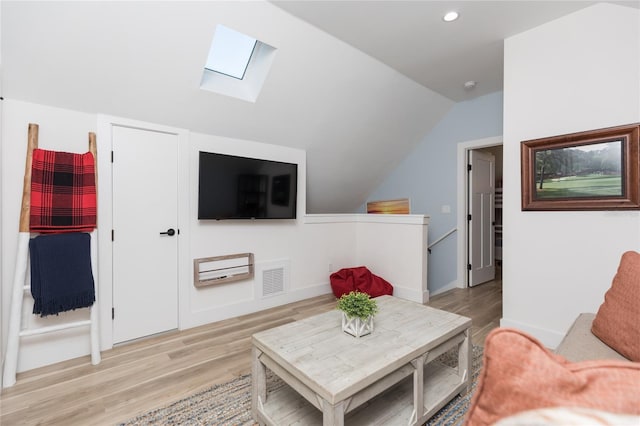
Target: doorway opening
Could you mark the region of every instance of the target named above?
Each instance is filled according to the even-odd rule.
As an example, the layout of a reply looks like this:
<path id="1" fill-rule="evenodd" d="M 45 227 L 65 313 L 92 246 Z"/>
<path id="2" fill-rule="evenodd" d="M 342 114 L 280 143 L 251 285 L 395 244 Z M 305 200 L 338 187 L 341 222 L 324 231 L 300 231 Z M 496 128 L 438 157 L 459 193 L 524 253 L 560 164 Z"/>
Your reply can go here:
<path id="1" fill-rule="evenodd" d="M 479 283 L 501 278 L 502 255 L 502 136 L 459 143 L 457 151 L 457 209 L 458 215 L 457 226 L 459 231 L 457 261 L 459 287 L 466 288 Z M 469 161 L 472 152 L 483 158 L 490 156 L 495 159 L 495 166 L 491 173 L 491 186 L 490 193 L 492 198 L 482 206 L 484 213 L 476 207 L 476 220 L 475 224 L 479 224 L 479 219 L 483 215 L 485 219 L 484 229 L 478 226 L 473 231 L 470 220 L 473 207 L 470 201 L 482 199 L 483 195 L 478 195 L 474 198 L 470 188 L 469 173 Z M 483 257 L 485 264 L 492 266 L 483 270 L 475 269 L 476 275 L 474 279 L 473 274 L 473 266 L 471 260 L 474 255 L 473 243 L 484 245 L 475 249 L 475 257 Z M 484 238 L 478 238 L 480 232 L 484 233 Z M 487 273 L 490 274 L 487 280 Z"/>

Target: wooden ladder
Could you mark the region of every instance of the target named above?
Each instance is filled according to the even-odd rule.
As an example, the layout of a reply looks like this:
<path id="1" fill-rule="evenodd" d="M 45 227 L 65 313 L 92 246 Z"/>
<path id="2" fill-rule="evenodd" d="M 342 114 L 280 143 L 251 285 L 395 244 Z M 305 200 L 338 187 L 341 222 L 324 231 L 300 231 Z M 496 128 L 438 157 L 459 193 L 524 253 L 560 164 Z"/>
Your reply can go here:
<path id="1" fill-rule="evenodd" d="M 95 365 L 99 364 L 101 359 L 99 345 L 98 308 L 97 275 L 96 267 L 97 257 L 97 232 L 95 228 L 91 233 L 91 266 L 96 289 L 96 298 L 94 303 L 90 308 L 90 319 L 32 329 L 21 330 L 22 306 L 25 293 L 30 291 L 30 285 L 25 285 L 29 253 L 29 241 L 31 237 L 29 223 L 30 219 L 31 185 L 31 173 L 33 154 L 34 149 L 38 148 L 38 125 L 30 123 L 28 129 L 28 142 L 19 227 L 18 244 L 10 310 L 7 346 L 4 364 L 3 377 L 3 387 L 13 386 L 16 382 L 16 376 L 20 339 L 22 337 L 48 333 L 83 326 L 90 326 L 91 350 L 91 363 Z M 95 132 L 89 132 L 89 151 L 93 153 L 96 173 L 96 189 L 97 187 L 97 149 Z"/>

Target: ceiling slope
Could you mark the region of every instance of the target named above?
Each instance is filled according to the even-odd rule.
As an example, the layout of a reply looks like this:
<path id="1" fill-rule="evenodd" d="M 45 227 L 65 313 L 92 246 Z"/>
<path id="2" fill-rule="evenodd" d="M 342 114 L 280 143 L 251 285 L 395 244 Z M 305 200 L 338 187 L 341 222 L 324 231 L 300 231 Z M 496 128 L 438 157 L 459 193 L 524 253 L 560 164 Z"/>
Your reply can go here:
<path id="1" fill-rule="evenodd" d="M 502 90 L 503 84 L 503 40 L 509 37 L 599 2 L 579 0 L 530 1 L 515 0 L 489 1 L 470 0 L 462 1 L 410 0 L 342 0 L 338 1 L 316 0 L 282 1 L 273 0 L 274 4 L 379 60 L 419 83 L 457 102 Z M 459 19 L 450 23 L 443 22 L 442 18 L 445 13 L 454 10 L 460 13 Z M 639 8 L 640 0 L 611 2 L 617 4 Z M 471 80 L 478 82 L 474 90 L 465 90 L 464 83 Z"/>
<path id="2" fill-rule="evenodd" d="M 192 131 L 300 148 L 307 151 L 307 212 L 351 212 L 363 203 L 370 192 L 393 169 L 452 106 L 452 101 L 417 83 L 384 64 L 267 2 L 23 2 L 1 1 L 2 37 L 3 95 L 8 98 L 94 113 L 102 113 L 188 129 Z M 276 57 L 261 93 L 254 104 L 198 89 L 214 27 L 219 23 L 248 34 L 276 48 Z"/>

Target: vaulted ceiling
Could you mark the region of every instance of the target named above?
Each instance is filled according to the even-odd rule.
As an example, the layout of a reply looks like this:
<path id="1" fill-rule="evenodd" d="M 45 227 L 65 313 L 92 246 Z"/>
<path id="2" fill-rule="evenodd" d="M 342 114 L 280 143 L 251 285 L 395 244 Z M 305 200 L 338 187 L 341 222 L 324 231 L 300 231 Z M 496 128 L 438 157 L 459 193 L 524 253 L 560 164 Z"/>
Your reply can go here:
<path id="1" fill-rule="evenodd" d="M 370 192 L 410 152 L 456 102 L 502 89 L 502 42 L 504 38 L 591 4 L 583 1 L 520 2 L 289 1 L 272 3 L 264 1 L 128 2 L 1 1 L 1 34 L 2 92 L 3 97 L 93 113 L 101 113 L 184 128 L 192 131 L 287 146 L 307 150 L 307 212 L 350 212 L 363 203 Z M 220 23 L 252 36 L 278 49 L 260 96 L 254 104 L 199 89 L 202 72 L 215 26 Z M 460 20 L 448 24 L 441 21 L 441 14 L 450 7 L 460 11 Z M 468 80 L 479 81 L 474 91 L 465 91 L 461 85 Z"/>
<path id="2" fill-rule="evenodd" d="M 331 1 L 301 1 L 272 1 L 279 7 L 344 41 L 395 69 L 415 81 L 457 102 L 502 89 L 503 40 L 509 37 L 598 2 L 594 1 L 513 1 L 401 1 L 353 0 Z M 460 17 L 452 23 L 445 23 L 442 18 L 449 11 L 457 11 Z M 612 2 L 640 8 L 640 0 Z M 477 86 L 472 90 L 466 90 L 463 85 L 468 81 L 477 81 Z"/>

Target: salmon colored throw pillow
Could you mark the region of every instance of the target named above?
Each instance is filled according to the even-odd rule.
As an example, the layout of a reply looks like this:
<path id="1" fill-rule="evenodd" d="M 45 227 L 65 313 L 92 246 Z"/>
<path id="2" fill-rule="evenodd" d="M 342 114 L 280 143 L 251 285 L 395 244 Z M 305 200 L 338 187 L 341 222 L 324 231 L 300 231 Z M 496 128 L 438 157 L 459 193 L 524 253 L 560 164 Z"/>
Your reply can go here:
<path id="1" fill-rule="evenodd" d="M 640 364 L 628 361 L 610 360 L 585 361 L 572 363 L 548 350 L 536 339 L 518 330 L 507 328 L 499 328 L 492 331 L 486 338 L 483 359 L 483 365 L 477 388 L 473 396 L 466 421 L 467 426 L 491 425 L 501 419 L 523 411 L 549 407 L 583 407 L 623 414 L 640 415 L 640 393 L 637 388 L 640 381 Z"/>
<path id="2" fill-rule="evenodd" d="M 604 300 L 597 313 L 592 325 L 592 333 L 609 346 L 630 360 L 640 363 L 640 253 L 629 251 L 623 254 L 615 277 L 609 290 L 605 293 Z"/>

